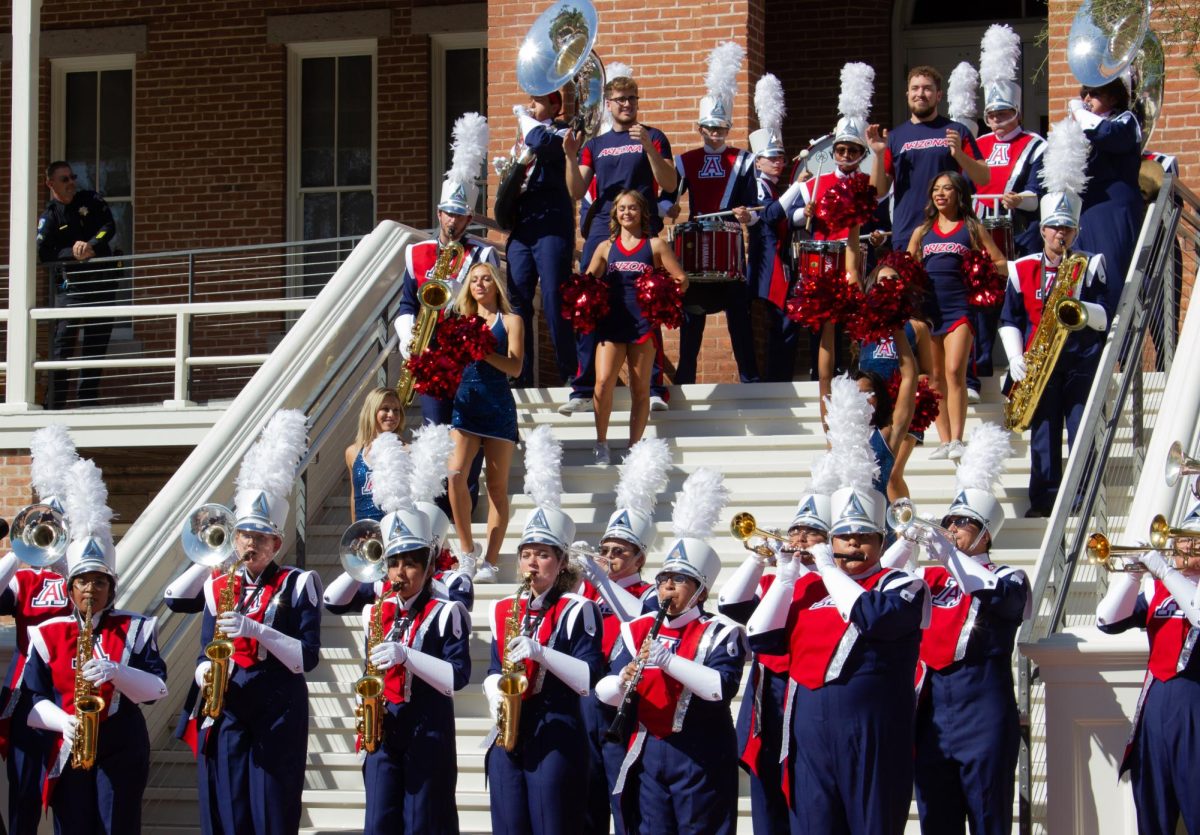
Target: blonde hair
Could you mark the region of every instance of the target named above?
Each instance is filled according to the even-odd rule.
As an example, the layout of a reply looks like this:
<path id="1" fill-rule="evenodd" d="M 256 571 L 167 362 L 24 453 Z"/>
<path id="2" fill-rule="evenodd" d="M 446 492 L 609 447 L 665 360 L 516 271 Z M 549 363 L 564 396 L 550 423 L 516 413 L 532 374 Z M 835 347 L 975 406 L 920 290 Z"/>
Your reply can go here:
<path id="1" fill-rule="evenodd" d="M 378 435 L 376 415 L 378 411 L 389 397 L 399 403 L 399 399 L 394 389 L 386 387 L 377 387 L 367 394 L 362 406 L 359 417 L 355 446 L 365 451 Z M 403 424 L 403 404 L 399 404 L 401 408 L 401 418 L 399 426 Z"/>
<path id="2" fill-rule="evenodd" d="M 477 269 L 484 268 L 490 273 L 497 293 L 497 306 L 501 314 L 511 314 L 513 311 L 507 295 L 506 286 L 495 266 L 487 262 L 480 262 L 470 268 L 454 302 L 454 307 L 460 315 L 468 317 L 478 315 L 478 304 L 470 292 L 470 277 Z"/>

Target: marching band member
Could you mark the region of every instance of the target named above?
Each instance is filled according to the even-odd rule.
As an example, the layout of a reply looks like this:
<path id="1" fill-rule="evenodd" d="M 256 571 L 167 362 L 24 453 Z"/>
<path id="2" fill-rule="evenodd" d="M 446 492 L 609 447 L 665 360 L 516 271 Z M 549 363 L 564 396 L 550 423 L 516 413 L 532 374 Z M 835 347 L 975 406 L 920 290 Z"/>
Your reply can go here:
<path id="1" fill-rule="evenodd" d="M 876 157 L 871 180 L 881 198 L 892 192 L 892 245 L 894 249 L 906 249 L 914 228 L 921 226 L 927 186 L 937 174 L 946 171 L 961 172 L 978 186 L 986 183 L 991 176 L 987 166 L 982 161 L 974 138 L 967 126 L 938 115 L 938 106 L 943 96 L 942 75 L 932 66 L 916 66 L 908 71 L 906 96 L 911 115 L 909 120 L 886 132 L 875 123 L 867 128 L 866 138 Z"/>
<path id="2" fill-rule="evenodd" d="M 637 296 L 637 279 L 656 268 L 663 268 L 680 287 L 686 288 L 688 281 L 668 244 L 660 238 L 650 234 L 650 208 L 638 190 L 631 189 L 623 192 L 614 200 L 609 219 L 610 239 L 596 247 L 587 271 L 593 275 L 604 276 L 608 285 L 609 313 L 598 324 L 592 337 L 596 344 L 596 380 L 594 392 L 594 415 L 597 437 L 593 450 L 595 463 L 608 466 L 612 460 L 607 438 L 613 396 L 623 364 L 627 369 L 631 402 L 629 437 L 631 447 L 640 440 L 649 418 L 652 368 L 655 352 L 651 326 L 643 314 Z"/>
<path id="3" fill-rule="evenodd" d="M 534 295 L 540 280 L 543 318 L 550 335 L 560 376 L 564 385 L 569 384 L 577 369 L 574 331 L 571 322 L 562 317 L 560 288 L 571 272 L 575 238 L 574 207 L 565 179 L 564 139 L 569 130 L 568 124 L 561 119 L 563 96 L 560 90 L 546 95 L 530 96 L 527 105 L 514 107 L 521 137 L 518 145 L 531 157 L 521 194 L 516 203 L 516 219 L 506 246 L 510 295 L 513 307 L 524 323 L 524 362 L 515 384 L 520 387 L 532 386 Z"/>
<path id="4" fill-rule="evenodd" d="M 1194 730 L 1200 720 L 1200 656 L 1193 654 L 1194 638 L 1200 626 L 1200 597 L 1196 591 L 1200 573 L 1200 553 L 1194 538 L 1177 538 L 1172 544 L 1179 554 L 1173 558 L 1152 549 L 1136 556 L 1148 576 L 1140 572 L 1120 572 L 1111 575 L 1107 593 L 1098 605 L 1096 624 L 1101 631 L 1114 635 L 1135 628 L 1145 628 L 1149 644 L 1148 670 L 1135 712 L 1130 736 L 1119 771 L 1130 771 L 1139 833 L 1175 833 L 1181 819 L 1188 832 L 1200 831 L 1200 794 L 1195 790 L 1190 771 L 1198 755 Z M 1200 528 L 1200 505 L 1194 505 L 1179 525 L 1187 529 Z"/>
<path id="5" fill-rule="evenodd" d="M 414 504 L 410 485 L 421 476 L 415 459 L 394 434 L 384 434 L 371 447 L 377 501 L 387 513 L 381 521 L 385 574 L 379 598 L 362 610 L 369 667 L 364 676 L 380 674 L 383 680 L 382 702 L 371 706 L 381 711 L 377 725 L 364 718 L 360 721 L 358 745 L 365 754 L 363 773 L 366 792 L 365 833 L 406 832 L 458 832 L 458 820 L 454 797 L 457 773 L 453 692 L 464 687 L 470 677 L 469 618 L 462 606 L 438 596 L 433 585 L 433 552 L 430 520 Z"/>
<path id="6" fill-rule="evenodd" d="M 655 586 L 642 580 L 641 572 L 656 535 L 653 511 L 657 497 L 667 487 L 671 456 L 667 441 L 657 438 L 646 438 L 633 445 L 625 459 L 616 490 L 616 509 L 610 517 L 598 550 L 602 565 L 586 556 L 586 543 L 576 543 L 584 557 L 579 561 L 585 578 L 579 595 L 598 603 L 603 621 L 602 653 L 606 664 L 611 664 L 615 654 L 622 624 L 658 607 Z M 616 713 L 591 693 L 583 702 L 583 717 L 588 736 L 590 758 L 586 832 L 608 833 L 611 804 L 614 830 L 620 835 L 624 830 L 616 800 L 612 792 L 627 746 L 626 738 L 611 743 L 604 738 Z"/>
<path id="7" fill-rule="evenodd" d="M 617 195 L 628 189 L 639 190 L 649 206 L 658 206 L 659 193 L 673 192 L 678 184 L 669 140 L 660 130 L 638 122 L 639 104 L 638 84 L 631 76 L 609 75 L 604 88 L 607 112 L 612 117 L 612 128 L 580 144 L 582 137 L 572 130 L 564 139 L 566 162 L 566 182 L 573 199 L 583 200 L 591 188 L 595 189 L 587 214 L 581 222 L 580 235 L 585 239 L 579 265 L 589 264 L 596 248 L 609 237 L 609 231 L 602 219 L 608 217 Z M 577 335 L 578 376 L 573 380 L 570 400 L 558 410 L 565 415 L 592 409 L 595 368 L 595 341 L 592 334 Z M 652 382 L 651 409 L 666 410 L 666 390 L 661 381 L 661 335 L 653 337 L 659 353 Z M 651 234 L 657 236 L 664 224 L 657 213 L 650 213 Z"/>
<path id="8" fill-rule="evenodd" d="M 243 459 L 235 496 L 234 573 L 223 572 L 205 580 L 201 647 L 207 646 L 218 631 L 234 644 L 222 710 L 218 717 L 199 717 L 199 699 L 184 713 L 178 733 L 197 751 L 201 826 L 204 833 L 269 835 L 295 832 L 299 827 L 308 737 L 308 695 L 304 674 L 314 668 L 319 660 L 321 583 L 313 572 L 276 564 L 273 559 L 282 546 L 295 470 L 306 448 L 304 415 L 297 411 L 281 411 L 272 416 L 260 438 Z M 194 678 L 202 688 L 213 664 L 202 651 Z"/>
<path id="9" fill-rule="evenodd" d="M 44 795 L 53 810 L 56 833 L 140 833 L 143 794 L 149 773 L 150 743 L 145 721 L 137 705 L 166 697 L 166 667 L 156 646 L 156 619 L 113 608 L 116 592 L 115 552 L 110 529 L 112 514 L 100 471 L 91 460 L 77 460 L 66 475 L 65 504 L 71 541 L 67 551 L 67 590 L 74 612 L 28 627 L 28 653 L 21 686 L 30 726 L 53 734 L 47 753 L 48 765 Z M 89 696 L 103 700 L 96 713 L 86 709 Z"/>
<path id="10" fill-rule="evenodd" d="M 381 519 L 383 514 L 374 502 L 372 491 L 373 483 L 372 470 L 365 457 L 367 450 L 376 438 L 383 433 L 395 433 L 400 427 L 404 412 L 394 389 L 386 387 L 377 387 L 367 395 L 360 412 L 355 442 L 346 448 L 345 458 L 351 486 L 350 505 L 350 521 L 354 522 L 360 519 Z"/>
<path id="11" fill-rule="evenodd" d="M 395 327 L 399 336 L 400 353 L 405 361 L 409 358 L 415 323 L 421 308 L 417 291 L 432 277 L 442 250 L 452 243 L 459 243 L 465 251 L 460 263 L 451 265 L 452 272 L 444 277 L 450 287 L 450 299 L 456 298 L 462 282 L 476 263 L 486 262 L 499 269 L 499 259 L 495 248 L 485 241 L 466 234 L 478 197 L 478 187 L 475 182 L 487 152 L 488 130 L 486 119 L 476 113 L 466 113 L 457 120 L 453 129 L 454 160 L 443 183 L 438 208 L 438 233 L 437 238 L 409 245 L 405 253 L 405 271 L 402 277 L 402 290 Z M 419 399 L 423 423 L 451 424 L 453 401 L 420 394 Z M 478 482 L 483 460 L 482 451 L 472 462 L 468 475 L 468 484 L 473 507 L 478 495 Z M 448 497 L 443 495 L 437 502 L 448 516 L 452 513 Z"/>
<path id="12" fill-rule="evenodd" d="M 1009 360 L 1009 376 L 1016 382 L 1026 379 L 1025 353 L 1043 317 L 1045 300 L 1056 284 L 1062 260 L 1076 241 L 1081 228 L 1079 191 L 1084 181 L 1082 165 L 1088 156 L 1088 142 L 1084 134 L 1072 120 L 1064 120 L 1050 133 L 1042 178 L 1047 191 L 1041 202 L 1041 234 L 1044 244 L 1043 252 L 1010 263 L 1001 320 L 1000 337 Z M 1026 517 L 1047 517 L 1054 506 L 1062 476 L 1062 432 L 1065 423 L 1069 445 L 1073 443 L 1097 367 L 1114 298 L 1106 292 L 1107 263 L 1103 254 L 1076 253 L 1087 258 L 1087 266 L 1070 296 L 1082 302 L 1087 312 L 1086 328 L 1067 335 L 1068 350 L 1061 352 L 1034 415 L 1031 430 L 1030 507 Z"/>
<path id="13" fill-rule="evenodd" d="M 578 577 L 566 558 L 575 524 L 561 509 L 561 446 L 548 426 L 539 427 L 528 437 L 526 455 L 526 489 L 537 505 L 528 518 L 518 548 L 518 573 L 528 580 L 528 591 L 494 602 L 488 615 L 492 631 L 491 662 L 483 686 L 494 721 L 513 724 L 503 736 L 493 731 L 485 761 L 490 793 L 492 830 L 499 835 L 545 835 L 570 831 L 577 825 L 579 812 L 571 789 L 587 785 L 587 739 L 581 716 L 581 702 L 602 670 L 600 615 L 596 604 L 568 591 L 577 585 Z M 500 690 L 505 676 L 523 675 L 529 684 L 522 694 L 506 701 Z M 501 746 L 507 736 L 513 745 L 510 751 Z"/>
<path id="14" fill-rule="evenodd" d="M 756 193 L 754 157 L 746 151 L 728 146 L 726 140 L 732 125 L 732 108 L 737 89 L 737 78 L 745 50 L 734 42 L 724 42 L 713 49 L 707 59 L 709 67 L 706 79 L 708 94 L 700 100 L 697 124 L 702 146 L 675 157 L 675 168 L 679 178 L 678 200 L 688 192 L 690 216 L 730 211 L 739 223 L 749 225 L 757 220 L 745 206 L 752 204 Z M 741 382 L 757 382 L 759 378 L 750 324 L 750 288 L 744 279 L 720 283 L 708 291 L 723 291 L 720 307 L 725 313 L 732 348 Z M 705 309 L 685 304 L 678 359 L 674 381 L 678 384 L 693 384 L 707 316 Z M 740 229 L 737 244 L 741 248 Z"/>
<path id="15" fill-rule="evenodd" d="M 1046 140 L 1022 127 L 1021 86 L 1018 74 L 1021 57 L 1021 37 L 1008 25 L 992 24 L 982 38 L 979 73 L 985 101 L 984 118 L 990 132 L 976 138 L 982 159 L 988 167 L 991 178 L 977 190 L 983 195 L 996 195 L 993 199 L 976 199 L 975 211 L 982 219 L 1010 214 L 1012 239 L 1016 254 L 1023 256 L 1041 249 L 1038 231 L 1038 202 L 1043 192 L 1039 181 Z M 972 324 L 975 330 L 972 360 L 968 375 L 968 396 L 976 400 L 981 387 L 980 378 L 993 376 L 993 353 L 999 309 L 977 308 L 972 311 Z"/>
<path id="16" fill-rule="evenodd" d="M 623 624 L 610 674 L 595 686 L 598 698 L 617 708 L 636 692 L 636 707 L 624 706 L 637 727 L 612 792 L 620 798 L 621 815 L 628 833 L 733 833 L 736 829 L 737 765 L 736 738 L 728 708 L 740 682 L 747 651 L 743 627 L 723 617 L 708 615 L 702 607 L 722 566 L 718 555 L 707 542 L 729 495 L 721 474 L 701 467 L 689 476 L 675 502 L 672 522 L 676 536 L 656 577 L 660 611 Z"/>
<path id="17" fill-rule="evenodd" d="M 17 835 L 34 835 L 41 816 L 39 800 L 41 794 L 43 737 L 28 723 L 28 705 L 20 702 L 19 691 L 29 647 L 28 628 L 53 618 L 69 615 L 72 610 L 66 587 L 65 552 L 45 567 L 22 567 L 18 555 L 10 551 L 0 562 L 0 614 L 14 618 L 16 645 L 0 696 L 0 750 L 5 756 L 8 781 L 8 832 Z M 74 444 L 63 424 L 52 424 L 35 432 L 30 441 L 31 481 L 39 502 L 61 513 L 71 467 L 78 459 Z"/>
<path id="18" fill-rule="evenodd" d="M 1071 99 L 1068 104 L 1071 115 L 1082 128 L 1091 145 L 1091 151 L 1086 164 L 1086 187 L 1079 193 L 1082 200 L 1079 243 L 1081 249 L 1103 255 L 1111 278 L 1107 283 L 1106 309 L 1116 311 L 1135 248 L 1145 209 L 1138 182 L 1141 159 L 1142 130 L 1129 107 L 1131 94 L 1129 74 L 1127 70 L 1118 78 L 1099 88 L 1081 87 L 1079 99 Z"/>
<path id="19" fill-rule="evenodd" d="M 871 487 L 877 467 L 869 446 L 871 405 L 853 381 L 841 376 L 833 381 L 828 418 L 832 463 L 844 485 L 832 495 L 832 547 L 820 544 L 810 547 L 816 570 L 798 579 L 799 562 L 781 553 L 775 580 L 748 623 L 750 645 L 755 651 L 789 652 L 790 687 L 784 715 L 784 785 L 792 807 L 792 833 L 902 833 L 912 794 L 915 697 L 912 685 L 918 657 L 921 631 L 928 618 L 928 592 L 921 580 L 905 572 L 880 567 L 886 498 Z"/>
<path id="20" fill-rule="evenodd" d="M 971 317 L 963 267 L 964 256 L 971 250 L 984 250 L 1002 273 L 1008 263 L 974 213 L 966 180 L 958 172 L 947 171 L 937 175 L 930 181 L 924 221 L 913 230 L 908 245 L 909 254 L 922 263 L 930 277 L 933 288 L 931 311 L 933 322 L 933 374 L 931 384 L 942 396 L 937 425 L 941 445 L 930 455 L 931 459 L 959 460 L 965 448 L 962 442 L 967 406 L 966 372 L 973 344 Z"/>
<path id="21" fill-rule="evenodd" d="M 788 801 L 783 789 L 780 756 L 783 749 L 783 722 L 788 684 L 789 657 L 787 653 L 754 652 L 737 720 L 737 732 L 741 766 L 749 773 L 753 831 L 762 835 L 786 835 L 790 829 Z M 812 546 L 828 542 L 830 523 L 830 494 L 836 486 L 836 475 L 829 466 L 826 452 L 813 467 L 813 477 L 801 498 L 787 531 L 788 543 L 780 547 L 775 543 L 764 543 L 773 551 L 785 551 L 791 558 L 801 560 L 800 574 L 808 573 L 809 568 L 802 564 Z M 777 564 L 778 556 L 766 558 L 752 551 L 721 589 L 718 601 L 718 612 L 740 623 L 746 624 L 777 577 L 773 574 L 763 574 L 766 566 Z"/>
<path id="22" fill-rule="evenodd" d="M 917 572 L 928 585 L 932 604 L 931 621 L 922 638 L 916 740 L 916 795 L 923 833 L 962 832 L 966 821 L 972 833 L 1011 834 L 1014 784 L 1019 745 L 1019 721 L 1011 662 L 1017 631 L 1031 613 L 1031 589 L 1023 570 L 992 564 L 991 551 L 1004 520 L 1004 511 L 992 492 L 1007 457 L 1011 454 L 1010 433 L 993 423 L 976 428 L 956 471 L 957 496 L 940 523 L 953 537 L 929 530 L 925 549 L 940 565 L 922 567 Z M 883 560 L 886 567 L 905 568 L 914 546 L 902 539 L 908 547 L 893 549 Z"/>

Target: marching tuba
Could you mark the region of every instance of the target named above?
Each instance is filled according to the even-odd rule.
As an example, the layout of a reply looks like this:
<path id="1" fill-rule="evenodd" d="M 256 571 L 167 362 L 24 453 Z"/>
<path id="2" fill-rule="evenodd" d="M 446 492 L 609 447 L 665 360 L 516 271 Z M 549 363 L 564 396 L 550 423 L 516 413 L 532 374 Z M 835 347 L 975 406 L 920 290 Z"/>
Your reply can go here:
<path id="1" fill-rule="evenodd" d="M 432 340 L 440 314 L 453 300 L 453 288 L 447 279 L 458 271 L 465 256 L 465 249 L 461 243 L 452 241 L 441 248 L 430 277 L 416 290 L 420 306 L 409 347 L 409 358 L 415 358 L 424 352 Z M 396 387 L 396 394 L 402 406 L 407 407 L 413 399 L 415 379 L 407 360 L 403 365 Z"/>
<path id="2" fill-rule="evenodd" d="M 603 63 L 593 49 L 598 31 L 598 16 L 590 0 L 566 0 L 554 4 L 540 15 L 527 34 L 519 49 L 517 64 L 517 81 L 522 90 L 531 95 L 547 95 L 560 89 L 570 82 L 574 91 L 575 112 L 570 120 L 572 129 L 588 138 L 594 136 L 599 129 L 603 115 L 605 75 Z"/>

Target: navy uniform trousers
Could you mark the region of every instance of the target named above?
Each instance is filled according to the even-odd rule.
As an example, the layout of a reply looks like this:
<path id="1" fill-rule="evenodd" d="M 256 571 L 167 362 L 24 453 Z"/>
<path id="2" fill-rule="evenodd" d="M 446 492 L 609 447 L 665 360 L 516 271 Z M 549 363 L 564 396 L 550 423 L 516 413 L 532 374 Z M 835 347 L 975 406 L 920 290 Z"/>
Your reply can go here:
<path id="1" fill-rule="evenodd" d="M 581 700 L 582 716 L 587 735 L 589 764 L 586 816 L 583 832 L 607 835 L 611 815 L 613 832 L 617 835 L 623 835 L 624 831 L 617 803 L 611 793 L 627 748 L 628 739 L 618 743 L 605 742 L 604 736 L 616 715 L 616 709 L 599 701 L 594 692 Z"/>
<path id="2" fill-rule="evenodd" d="M 1139 832 L 1145 835 L 1174 835 L 1180 816 L 1188 832 L 1200 832 L 1200 791 L 1196 791 L 1195 766 L 1200 760 L 1200 682 L 1193 678 L 1196 672 L 1189 670 L 1167 681 L 1153 680 L 1146 696 L 1129 763 Z"/>
<path id="3" fill-rule="evenodd" d="M 648 734 L 639 760 L 627 776 L 622 797 L 622 813 L 628 832 L 649 835 L 730 835 L 736 832 L 737 771 L 733 763 L 736 757 L 736 742 L 731 725 L 727 722 L 706 727 L 696 726 L 691 729 L 692 736 L 704 736 L 701 746 L 685 738 L 688 733 L 682 732 L 660 739 Z M 710 755 L 706 757 L 699 752 L 701 747 Z"/>
<path id="4" fill-rule="evenodd" d="M 19 700 L 10 719 L 9 751 L 6 766 L 9 790 L 8 819 L 8 832 L 12 835 L 36 835 L 42 813 L 41 801 L 43 772 L 43 752 L 47 743 L 47 734 L 28 725 L 29 706 L 28 700 Z"/>
<path id="5" fill-rule="evenodd" d="M 1067 431 L 1068 448 L 1071 447 L 1084 411 L 1099 361 L 1099 346 L 1088 352 L 1089 356 L 1078 358 L 1070 353 L 1072 346 L 1069 340 L 1066 348 L 1061 355 L 1036 409 L 1030 430 L 1031 464 L 1029 495 L 1031 507 L 1048 510 L 1054 506 L 1063 472 L 1062 449 L 1063 428 Z"/>
<path id="6" fill-rule="evenodd" d="M 96 766 L 89 770 L 76 769 L 68 764 L 54 786 L 51 804 L 54 814 L 56 835 L 115 835 L 140 832 L 143 791 L 148 778 L 150 747 L 145 721 L 138 707 L 123 698 L 119 710 L 99 725 Z"/>
<path id="7" fill-rule="evenodd" d="M 758 774 L 749 774 L 752 820 L 754 835 L 787 835 L 789 828 L 789 809 L 782 788 L 782 771 L 780 764 L 783 728 L 783 713 L 789 677 L 786 672 L 781 674 L 774 673 L 754 662 L 743 697 L 737 723 L 738 746 L 743 749 L 750 734 L 753 709 L 757 703 L 761 747 L 757 762 Z M 761 692 L 754 698 L 761 681 Z M 748 770 L 743 762 L 742 768 Z"/>
<path id="8" fill-rule="evenodd" d="M 364 833 L 429 833 L 433 835 L 453 835 L 459 831 L 457 810 L 453 803 L 457 774 L 454 718 L 451 699 L 436 697 L 444 706 L 426 699 L 424 715 L 419 715 L 389 702 L 383 717 L 384 743 L 374 752 L 366 755 L 363 768 L 367 799 Z"/>
<path id="9" fill-rule="evenodd" d="M 561 285 L 570 275 L 573 255 L 574 229 L 569 237 L 550 234 L 514 233 L 509 240 L 506 251 L 509 275 L 508 291 L 514 312 L 521 316 L 525 324 L 524 362 L 518 385 L 533 386 L 532 364 L 534 353 L 534 300 L 540 277 L 543 318 L 547 326 L 562 384 L 569 385 L 578 367 L 573 324 L 561 316 Z"/>

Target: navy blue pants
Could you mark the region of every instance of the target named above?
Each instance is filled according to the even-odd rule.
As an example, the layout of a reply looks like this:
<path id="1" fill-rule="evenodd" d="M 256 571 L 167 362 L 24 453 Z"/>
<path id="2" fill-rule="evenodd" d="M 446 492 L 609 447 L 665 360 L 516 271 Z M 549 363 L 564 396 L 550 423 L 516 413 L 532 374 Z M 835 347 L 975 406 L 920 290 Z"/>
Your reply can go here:
<path id="1" fill-rule="evenodd" d="M 1132 785 L 1139 831 L 1143 835 L 1173 835 L 1181 816 L 1188 832 L 1200 833 L 1200 792 L 1196 791 L 1195 768 L 1200 756 L 1200 682 L 1180 676 L 1164 682 L 1154 680 L 1146 697 L 1131 756 Z"/>
<path id="2" fill-rule="evenodd" d="M 525 326 L 524 364 L 516 385 L 527 387 L 533 384 L 532 364 L 534 353 L 534 300 L 540 278 L 543 316 L 554 348 L 556 361 L 563 386 L 569 384 L 577 368 L 574 328 L 570 322 L 561 316 L 561 284 L 570 276 L 573 253 L 573 234 L 570 238 L 548 235 L 527 237 L 519 235 L 511 236 L 506 249 L 509 275 L 508 294 L 514 310 L 523 319 Z"/>
<path id="3" fill-rule="evenodd" d="M 639 761 L 629 770 L 621 797 L 621 808 L 628 833 L 640 835 L 732 835 L 736 830 L 737 804 L 737 784 L 736 751 L 731 733 L 724 741 L 713 728 L 713 756 L 707 761 L 697 761 L 679 750 L 671 737 L 660 739 L 647 735 Z"/>
<path id="4" fill-rule="evenodd" d="M 589 777 L 586 733 L 579 718 L 559 713 L 540 716 L 529 716 L 530 704 L 526 702 L 521 720 L 517 747 L 511 753 L 494 746 L 486 754 L 486 770 L 490 793 L 492 832 L 496 835 L 558 835 L 579 830 Z"/>
<path id="5" fill-rule="evenodd" d="M 968 820 L 972 835 L 1011 835 L 1014 785 L 1019 747 L 1019 723 L 1008 656 L 989 664 L 956 665 L 940 672 L 930 670 L 917 712 L 915 781 L 917 802 L 923 835 L 965 835 Z"/>
<path id="6" fill-rule="evenodd" d="M 996 337 L 1000 308 L 987 309 L 972 307 L 969 316 L 974 335 L 970 360 L 967 369 L 967 387 L 977 392 L 981 391 L 981 378 L 992 377 L 994 373 L 993 352 Z"/>
<path id="7" fill-rule="evenodd" d="M 795 358 L 803 327 L 789 319 L 784 312 L 768 301 L 764 303 L 768 324 L 768 352 L 765 378 L 767 382 L 792 382 L 795 372 Z"/>
<path id="8" fill-rule="evenodd" d="M 367 755 L 363 767 L 366 802 L 364 835 L 391 833 L 435 833 L 445 835 L 459 832 L 455 793 L 457 774 L 455 735 L 452 707 L 448 701 L 442 716 L 409 716 L 389 704 L 383 718 L 384 742 L 375 752 Z"/>
<path id="9" fill-rule="evenodd" d="M 418 397 L 424 424 L 450 425 L 453 412 L 453 400 L 435 398 L 421 393 Z M 469 469 L 467 483 L 473 511 L 477 504 L 479 492 L 479 480 L 484 458 L 482 445 Z M 453 518 L 448 495 L 444 493 L 433 501 L 449 518 Z"/>
<path id="10" fill-rule="evenodd" d="M 10 718 L 10 733 L 9 750 L 6 766 L 9 789 L 8 820 L 8 832 L 12 835 L 35 835 L 42 815 L 41 800 L 43 772 L 43 752 L 47 744 L 46 734 L 28 725 L 28 705 L 20 703 Z"/>
<path id="11" fill-rule="evenodd" d="M 749 286 L 744 280 L 719 284 L 710 288 L 714 292 L 718 291 L 723 295 L 722 308 L 725 312 L 730 340 L 740 379 L 742 383 L 759 382 L 759 377 L 750 322 L 750 305 L 751 295 Z M 677 384 L 690 384 L 696 381 L 697 364 L 706 322 L 706 313 L 690 311 L 685 305 L 683 322 L 680 332 L 680 353 L 674 379 Z"/>
<path id="12" fill-rule="evenodd" d="M 911 685 L 898 687 L 894 677 L 860 673 L 847 680 L 810 691 L 798 685 L 793 709 L 789 760 L 792 771 L 792 796 L 795 801 L 791 819 L 792 835 L 902 835 L 906 825 L 913 787 L 914 697 Z"/>
<path id="13" fill-rule="evenodd" d="M 742 767 L 749 775 L 752 819 L 754 835 L 787 835 L 789 828 L 789 811 L 787 801 L 783 793 L 780 761 L 783 727 L 783 714 L 788 678 L 786 673 L 776 674 L 767 670 L 754 661 L 747 683 L 737 721 L 738 750 L 744 751 L 751 732 L 751 723 L 757 721 L 758 739 L 762 743 L 756 762 L 757 775 L 742 762 Z M 758 705 L 758 718 L 752 716 L 753 708 Z"/>
<path id="14" fill-rule="evenodd" d="M 99 724 L 96 765 L 90 770 L 82 770 L 67 766 L 55 784 L 51 801 L 56 835 L 121 835 L 140 832 L 143 795 L 149 773 L 149 740 L 144 719 L 136 705 L 123 700 L 117 713 Z"/>
<path id="15" fill-rule="evenodd" d="M 617 711 L 601 702 L 593 693 L 581 700 L 581 711 L 588 743 L 589 777 L 585 818 L 581 832 L 608 835 L 610 816 L 614 818 L 614 830 L 617 835 L 622 835 L 623 829 L 617 809 L 617 804 L 611 793 L 620 765 L 624 750 L 621 746 L 605 745 L 604 735 Z M 605 747 L 617 748 L 616 769 L 610 775 L 605 753 Z"/>
<path id="16" fill-rule="evenodd" d="M 1081 361 L 1070 356 L 1071 345 L 1069 339 L 1036 409 L 1030 430 L 1031 464 L 1029 495 L 1031 507 L 1049 511 L 1054 506 L 1062 476 L 1062 435 L 1065 426 L 1068 438 L 1068 449 L 1072 446 L 1094 378 L 1099 359 L 1099 350 L 1091 357 Z"/>

